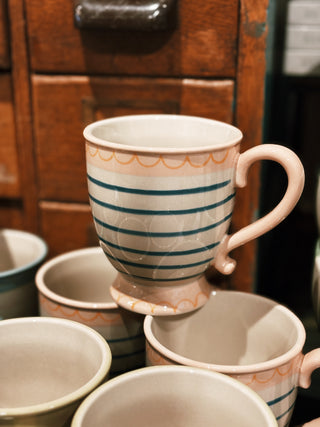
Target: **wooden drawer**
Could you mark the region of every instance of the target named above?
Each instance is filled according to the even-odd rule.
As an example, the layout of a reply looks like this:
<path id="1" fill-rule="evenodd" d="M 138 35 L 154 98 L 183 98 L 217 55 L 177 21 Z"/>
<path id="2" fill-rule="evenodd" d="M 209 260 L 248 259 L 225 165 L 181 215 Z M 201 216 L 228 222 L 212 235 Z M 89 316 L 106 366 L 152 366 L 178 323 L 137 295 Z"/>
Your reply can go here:
<path id="1" fill-rule="evenodd" d="M 73 20 L 73 0 L 26 0 L 27 26 L 32 69 L 37 72 L 88 73 L 136 75 L 177 76 L 183 75 L 192 76 L 221 76 L 230 78 L 235 76 L 238 26 L 238 0 L 178 0 L 178 13 L 176 29 L 162 32 L 140 32 L 81 30 L 75 28 Z"/>
<path id="2" fill-rule="evenodd" d="M 91 209 L 87 204 L 74 204 L 50 202 L 41 202 L 39 207 L 40 209 L 40 228 L 41 234 L 46 241 L 49 247 L 49 256 L 54 256 L 58 254 L 80 248 L 99 245 L 92 219 Z"/>
<path id="3" fill-rule="evenodd" d="M 11 88 L 11 77 L 8 73 L 0 74 L 0 127 L 1 131 L 0 146 L 0 197 L 10 198 L 20 196 L 20 189 L 18 165 L 18 159 L 16 143 L 13 102 Z"/>
<path id="4" fill-rule="evenodd" d="M 12 200 L 0 200 L 0 228 L 5 228 L 20 229 L 18 230 L 24 229 L 24 216 L 22 204 L 20 201 Z"/>
<path id="5" fill-rule="evenodd" d="M 234 84 L 231 80 L 213 81 L 183 79 L 121 78 L 89 78 L 85 76 L 46 76 L 34 75 L 32 80 L 34 107 L 34 121 L 39 195 L 39 199 L 79 202 L 88 202 L 85 162 L 84 140 L 82 133 L 84 126 L 93 121 L 107 117 L 129 114 L 154 113 L 177 113 L 207 117 L 229 122 L 233 121 L 233 100 Z"/>
<path id="6" fill-rule="evenodd" d="M 4 69 L 8 69 L 10 66 L 9 43 L 8 30 L 8 22 L 7 5 L 7 1 L 5 0 L 0 0 L 0 68 Z"/>

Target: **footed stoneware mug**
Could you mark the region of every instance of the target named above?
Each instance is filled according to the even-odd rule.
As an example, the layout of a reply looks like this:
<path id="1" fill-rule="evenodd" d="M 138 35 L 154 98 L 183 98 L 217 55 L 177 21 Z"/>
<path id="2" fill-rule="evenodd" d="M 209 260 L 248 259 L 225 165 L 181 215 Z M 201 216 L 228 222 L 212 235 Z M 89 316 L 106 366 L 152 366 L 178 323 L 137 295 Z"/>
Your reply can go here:
<path id="1" fill-rule="evenodd" d="M 212 293 L 208 303 L 197 311 L 177 316 L 160 317 L 146 316 L 144 326 L 147 343 L 146 348 L 146 365 L 157 365 L 178 364 L 202 368 L 227 374 L 253 389 L 268 405 L 273 412 L 280 427 L 288 426 L 293 412 L 298 386 L 305 388 L 310 386 L 312 372 L 320 366 L 320 347 L 304 355 L 302 352 L 306 336 L 303 324 L 293 312 L 284 306 L 259 295 L 233 291 L 218 291 Z"/>
<path id="2" fill-rule="evenodd" d="M 188 427 L 207 427 L 211 426 L 228 427 L 276 427 L 277 423 L 271 411 L 262 399 L 249 388 L 237 381 L 225 375 L 200 369 L 183 366 L 159 366 L 143 368 L 121 375 L 109 381 L 94 391 L 79 407 L 72 421 L 71 427 L 88 427 L 97 426 L 120 427 L 134 426 L 145 427 L 179 426 Z"/>
<path id="3" fill-rule="evenodd" d="M 96 229 L 103 250 L 120 274 L 111 289 L 111 293 L 116 302 L 127 309 L 146 314 L 165 315 L 192 311 L 206 303 L 212 289 L 203 275 L 211 263 L 223 274 L 231 274 L 235 266 L 235 261 L 229 258 L 228 253 L 237 247 L 267 232 L 284 219 L 293 208 L 301 195 L 304 183 L 304 172 L 301 162 L 293 152 L 283 146 L 268 144 L 253 147 L 240 155 L 241 130 L 228 124 L 204 118 L 178 115 L 159 115 L 155 114 L 118 117 L 95 122 L 85 128 L 88 188 L 91 206 Z M 288 175 L 288 188 L 282 200 L 269 214 L 231 235 L 227 234 L 233 211 L 235 196 L 235 188 L 245 186 L 247 172 L 253 162 L 265 159 L 280 162 Z"/>
<path id="4" fill-rule="evenodd" d="M 145 363 L 145 339 L 143 331 L 143 315 L 126 310 L 116 304 L 110 294 L 110 287 L 118 273 L 106 258 L 100 246 L 71 251 L 55 257 L 43 264 L 36 274 L 36 284 L 38 291 L 40 316 L 60 317 L 80 322 L 96 330 L 108 341 L 112 354 L 112 363 L 110 371 L 111 377 L 132 369 L 143 367 Z"/>

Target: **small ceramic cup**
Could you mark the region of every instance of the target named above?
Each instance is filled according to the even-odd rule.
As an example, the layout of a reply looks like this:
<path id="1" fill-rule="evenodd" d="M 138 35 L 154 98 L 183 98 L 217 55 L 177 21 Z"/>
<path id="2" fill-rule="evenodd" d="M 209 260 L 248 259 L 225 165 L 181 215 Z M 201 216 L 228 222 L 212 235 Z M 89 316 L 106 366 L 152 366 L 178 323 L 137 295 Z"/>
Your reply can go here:
<path id="1" fill-rule="evenodd" d="M 211 264 L 223 274 L 231 274 L 237 263 L 228 256 L 230 251 L 265 233 L 274 227 L 289 214 L 299 199 L 304 185 L 304 169 L 298 157 L 286 147 L 272 144 L 264 144 L 252 148 L 240 154 L 241 131 L 230 124 L 204 118 L 169 114 L 153 114 L 116 117 L 92 123 L 85 128 L 88 190 L 96 230 L 105 254 L 120 273 L 110 292 L 118 304 L 128 309 L 145 314 L 168 315 L 192 311 L 206 303 L 212 290 L 205 278 L 205 273 Z M 248 169 L 254 162 L 266 159 L 276 161 L 284 167 L 288 177 L 288 188 L 281 202 L 264 217 L 229 236 L 228 231 L 233 212 L 236 188 L 245 186 Z"/>
<path id="2" fill-rule="evenodd" d="M 0 319 L 13 318 L 38 315 L 37 294 L 34 279 L 37 270 L 45 259 L 47 255 L 48 250 L 46 242 L 38 236 L 28 232 L 11 229 L 0 229 Z"/>
<path id="3" fill-rule="evenodd" d="M 101 386 L 85 399 L 77 411 L 72 421 L 71 427 L 89 427 L 93 426 L 124 427 L 129 426 L 150 427 L 175 426 L 194 427 L 221 426 L 244 427 L 275 427 L 277 423 L 271 411 L 262 399 L 249 388 L 227 376 L 214 372 L 183 366 L 158 366 L 145 368 L 127 373 L 109 381 Z"/>
<path id="4" fill-rule="evenodd" d="M 58 317 L 70 319 L 80 322 L 95 329 L 107 340 L 112 352 L 112 364 L 110 373 L 112 376 L 133 369 L 143 367 L 145 363 L 145 340 L 143 330 L 143 322 L 144 318 L 142 315 L 125 310 L 117 305 L 111 297 L 109 290 L 117 274 L 115 270 L 103 253 L 101 247 L 93 247 L 76 250 L 58 256 L 44 263 L 37 273 L 36 278 L 36 285 L 38 289 L 40 315 Z"/>
<path id="5" fill-rule="evenodd" d="M 253 294 L 231 291 L 218 291 L 212 293 L 208 303 L 196 312 L 179 316 L 163 317 L 146 316 L 144 326 L 147 343 L 146 352 L 147 365 L 179 364 L 203 368 L 227 374 L 248 386 L 258 393 L 271 408 L 280 426 L 288 426 L 294 407 L 298 386 L 308 389 L 311 379 L 311 373 L 320 366 L 320 349 L 314 350 L 303 356 L 302 351 L 306 336 L 304 326 L 297 316 L 287 308 L 269 299 Z"/>
<path id="6" fill-rule="evenodd" d="M 69 320 L 37 317 L 23 318 L 4 320 L 0 323 L 0 382 L 1 386 L 0 401 L 0 425 L 11 426 L 35 426 L 58 427 L 66 426 L 82 399 L 90 393 L 106 379 L 111 365 L 111 351 L 105 340 L 94 330 L 84 325 Z"/>

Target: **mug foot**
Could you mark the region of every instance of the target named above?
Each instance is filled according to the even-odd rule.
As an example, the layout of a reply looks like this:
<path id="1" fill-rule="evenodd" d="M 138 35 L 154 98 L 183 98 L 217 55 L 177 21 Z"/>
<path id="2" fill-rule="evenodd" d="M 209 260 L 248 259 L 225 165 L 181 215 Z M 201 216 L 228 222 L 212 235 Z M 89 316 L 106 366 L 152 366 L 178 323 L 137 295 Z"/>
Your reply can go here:
<path id="1" fill-rule="evenodd" d="M 126 309 L 137 313 L 161 316 L 168 315 L 176 315 L 193 311 L 201 307 L 208 301 L 210 294 L 213 290 L 213 286 L 209 284 L 204 275 L 190 283 L 176 286 L 155 287 L 157 286 L 140 285 L 126 280 L 119 274 L 110 289 L 111 296 L 118 305 Z"/>

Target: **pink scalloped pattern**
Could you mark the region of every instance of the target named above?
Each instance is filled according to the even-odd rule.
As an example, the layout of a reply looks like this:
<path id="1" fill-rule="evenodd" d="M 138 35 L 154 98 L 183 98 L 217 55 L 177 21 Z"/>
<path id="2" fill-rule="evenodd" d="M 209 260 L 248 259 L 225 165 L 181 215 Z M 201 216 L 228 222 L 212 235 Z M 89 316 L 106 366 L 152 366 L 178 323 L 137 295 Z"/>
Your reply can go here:
<path id="1" fill-rule="evenodd" d="M 143 306 L 145 312 L 145 307 L 148 307 L 147 314 L 156 314 L 157 310 L 161 309 L 161 307 L 171 308 L 172 312 L 175 313 L 189 311 L 201 306 L 209 299 L 210 294 L 200 291 L 195 295 L 194 299 L 189 298 L 185 298 L 181 299 L 174 303 L 166 300 L 160 300 L 156 303 L 148 302 L 144 300 L 134 299 L 134 300 L 129 296 L 119 293 L 116 299 L 116 303 L 122 306 L 130 305 L 131 310 L 134 311 L 139 312 L 139 305 Z M 128 300 L 130 300 L 130 304 L 128 304 Z"/>
<path id="2" fill-rule="evenodd" d="M 39 299 L 40 305 L 45 312 L 50 316 L 55 317 L 60 317 L 65 318 L 83 323 L 90 326 L 118 325 L 124 324 L 122 318 L 119 312 L 115 309 L 109 312 L 105 311 L 97 311 L 83 310 L 71 308 L 54 302 L 48 299 L 42 295 L 39 295 Z"/>
<path id="3" fill-rule="evenodd" d="M 120 173 L 130 173 L 137 175 L 148 176 L 152 168 L 152 176 L 177 176 L 194 175 L 197 170 L 207 172 L 217 170 L 223 170 L 234 166 L 238 150 L 237 146 L 227 149 L 222 149 L 213 153 L 212 152 L 193 154 L 177 154 L 167 155 L 157 154 L 141 154 L 110 151 L 106 149 L 99 148 L 87 142 L 86 146 L 87 162 L 102 169 L 116 171 Z"/>
<path id="4" fill-rule="evenodd" d="M 256 391 L 259 391 L 272 386 L 278 384 L 291 377 L 299 372 L 299 363 L 300 357 L 298 356 L 286 364 L 271 370 L 249 374 L 229 375 L 232 377 L 243 383 Z M 146 356 L 147 364 L 152 365 L 171 365 L 176 363 L 167 358 L 156 350 L 146 341 Z"/>

